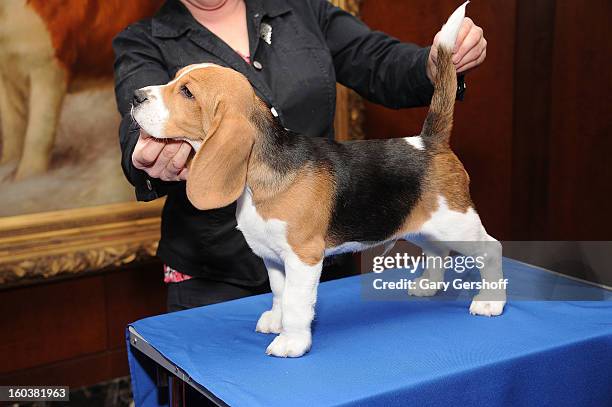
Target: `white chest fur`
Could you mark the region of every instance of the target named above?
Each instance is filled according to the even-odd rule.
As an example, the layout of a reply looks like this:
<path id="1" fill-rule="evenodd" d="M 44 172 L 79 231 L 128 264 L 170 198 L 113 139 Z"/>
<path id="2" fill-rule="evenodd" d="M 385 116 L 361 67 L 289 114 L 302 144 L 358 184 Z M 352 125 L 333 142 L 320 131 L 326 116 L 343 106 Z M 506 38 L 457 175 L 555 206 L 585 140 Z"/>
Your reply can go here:
<path id="1" fill-rule="evenodd" d="M 286 260 L 287 256 L 294 254 L 292 249 L 287 240 L 287 223 L 278 219 L 265 219 L 260 216 L 253 202 L 252 193 L 249 188 L 245 188 L 243 193 L 237 202 L 236 216 L 237 222 L 237 227 L 243 234 L 247 242 L 255 254 L 262 258 L 282 263 Z M 338 254 L 350 252 L 357 252 L 376 245 L 377 243 L 346 242 L 338 246 L 325 249 L 325 256 L 332 256 Z"/>
<path id="2" fill-rule="evenodd" d="M 252 193 L 249 188 L 245 188 L 245 190 L 237 202 L 236 216 L 237 222 L 237 227 L 243 234 L 247 242 L 255 254 L 265 259 L 283 263 L 288 254 L 293 253 L 290 246 L 287 241 L 287 236 L 286 231 L 287 227 L 286 222 L 276 219 L 263 219 L 256 210 L 252 197 Z"/>

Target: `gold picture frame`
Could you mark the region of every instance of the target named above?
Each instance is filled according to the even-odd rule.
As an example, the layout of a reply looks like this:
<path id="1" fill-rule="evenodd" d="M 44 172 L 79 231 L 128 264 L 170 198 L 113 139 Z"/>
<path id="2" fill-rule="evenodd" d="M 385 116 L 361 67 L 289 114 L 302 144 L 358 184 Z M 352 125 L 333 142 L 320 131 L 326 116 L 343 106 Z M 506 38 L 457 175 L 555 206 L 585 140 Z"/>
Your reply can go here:
<path id="1" fill-rule="evenodd" d="M 0 284 L 9 284 L 89 271 L 97 271 L 151 258 L 155 255 L 160 234 L 160 216 L 164 201 L 160 199 L 149 203 L 129 202 L 0 218 Z M 363 105 L 359 95 L 338 84 L 336 117 L 334 123 L 337 140 L 363 139 L 362 125 Z M 359 14 L 359 0 L 336 0 L 331 1 L 355 15 Z"/>
<path id="2" fill-rule="evenodd" d="M 18 280 L 53 277 L 61 274 L 100 270 L 150 258 L 155 255 L 160 233 L 160 216 L 163 199 L 148 203 L 131 202 L 7 217 L 0 218 L 0 284 L 12 283 Z"/>
<path id="3" fill-rule="evenodd" d="M 363 111 L 364 107 L 362 98 L 351 90 L 339 84 L 338 83 L 337 89 L 336 114 L 334 124 L 336 140 L 340 141 L 355 140 L 360 140 L 365 138 L 363 131 Z M 332 0 L 332 3 L 359 17 L 360 6 L 361 0 Z"/>

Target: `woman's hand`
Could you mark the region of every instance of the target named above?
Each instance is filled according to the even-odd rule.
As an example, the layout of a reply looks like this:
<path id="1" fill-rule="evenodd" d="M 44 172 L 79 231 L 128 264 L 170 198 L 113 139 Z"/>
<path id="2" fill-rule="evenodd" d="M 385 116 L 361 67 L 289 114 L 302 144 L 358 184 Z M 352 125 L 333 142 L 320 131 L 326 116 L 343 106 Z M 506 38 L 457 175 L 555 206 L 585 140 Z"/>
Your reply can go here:
<path id="1" fill-rule="evenodd" d="M 132 157 L 133 166 L 144 171 L 152 178 L 158 178 L 164 181 L 177 181 L 186 180 L 188 175 L 188 170 L 186 164 L 192 149 L 189 143 L 182 141 L 160 140 L 151 137 L 141 129 L 138 142 L 135 147 Z"/>
<path id="2" fill-rule="evenodd" d="M 470 18 L 466 17 L 460 29 L 453 53 L 454 54 L 452 60 L 456 68 L 458 73 L 464 73 L 478 66 L 484 62 L 486 55 L 487 42 L 483 34 L 483 29 L 475 24 Z M 436 74 L 437 52 L 437 47 L 440 33 L 438 32 L 434 39 L 427 66 L 427 74 L 430 80 L 433 84 Z"/>

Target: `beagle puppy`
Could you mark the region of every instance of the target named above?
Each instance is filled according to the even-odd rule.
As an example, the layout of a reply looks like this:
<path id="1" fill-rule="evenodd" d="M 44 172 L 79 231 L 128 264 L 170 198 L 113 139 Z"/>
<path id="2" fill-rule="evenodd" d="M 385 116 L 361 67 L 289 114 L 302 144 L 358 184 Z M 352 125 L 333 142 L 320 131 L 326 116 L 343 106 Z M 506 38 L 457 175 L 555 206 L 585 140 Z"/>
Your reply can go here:
<path id="1" fill-rule="evenodd" d="M 246 78 L 233 70 L 210 64 L 193 65 L 184 68 L 166 85 L 148 87 L 135 91 L 133 117 L 143 129 L 154 137 L 180 139 L 190 142 L 196 152 L 191 164 L 187 185 L 188 199 L 199 209 L 219 208 L 237 201 L 236 222 L 254 253 L 263 258 L 268 271 L 273 297 L 272 308 L 261 315 L 256 328 L 258 332 L 279 334 L 267 348 L 267 354 L 282 357 L 299 357 L 311 348 L 311 328 L 323 258 L 337 253 L 352 252 L 399 239 L 425 238 L 437 245 L 420 244 L 426 254 L 447 255 L 452 249 L 470 256 L 485 252 L 484 243 L 499 243 L 487 234 L 470 198 L 468 174 L 449 146 L 457 82 L 456 72 L 451 60 L 452 51 L 465 11 L 465 3 L 450 18 L 442 30 L 434 95 L 422 132 L 419 136 L 399 139 L 358 141 L 343 143 L 301 135 L 283 128 L 275 118 L 274 111 L 258 98 Z M 471 314 L 491 316 L 502 314 L 506 292 L 496 293 L 495 300 L 482 289 L 470 305 Z M 502 279 L 501 270 L 491 265 L 500 258 L 488 255 L 486 267 L 481 272 L 483 280 L 497 281 Z M 428 268 L 420 278 L 436 282 L 444 281 L 443 270 Z M 426 296 L 435 294 L 434 290 L 415 290 L 410 294 Z M 454 247 L 452 242 L 472 242 L 467 249 Z"/>

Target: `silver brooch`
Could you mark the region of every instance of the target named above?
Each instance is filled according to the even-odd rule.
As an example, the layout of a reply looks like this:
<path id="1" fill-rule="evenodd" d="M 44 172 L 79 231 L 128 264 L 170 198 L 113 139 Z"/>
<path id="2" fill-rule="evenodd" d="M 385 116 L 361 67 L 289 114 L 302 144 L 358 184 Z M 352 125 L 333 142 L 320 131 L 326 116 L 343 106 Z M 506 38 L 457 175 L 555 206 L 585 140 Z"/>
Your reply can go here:
<path id="1" fill-rule="evenodd" d="M 269 24 L 265 23 L 261 23 L 260 33 L 260 37 L 269 45 L 271 45 L 271 42 L 272 28 Z"/>

